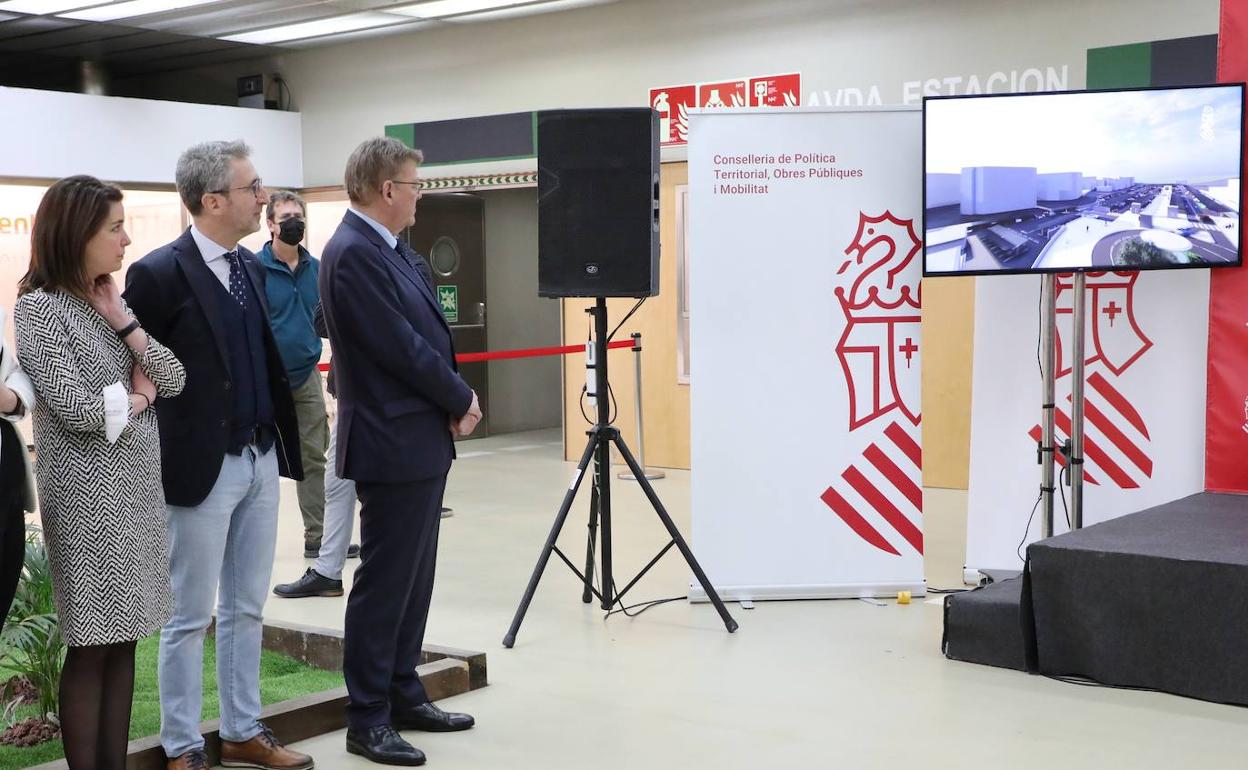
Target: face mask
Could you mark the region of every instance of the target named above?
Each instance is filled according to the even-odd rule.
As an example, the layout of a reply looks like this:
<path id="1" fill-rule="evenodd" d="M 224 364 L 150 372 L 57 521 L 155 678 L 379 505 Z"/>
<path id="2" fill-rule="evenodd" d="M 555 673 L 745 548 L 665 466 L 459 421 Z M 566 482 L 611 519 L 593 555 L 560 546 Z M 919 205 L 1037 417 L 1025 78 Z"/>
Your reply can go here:
<path id="1" fill-rule="evenodd" d="M 299 218 L 292 218 L 280 222 L 280 228 L 279 239 L 286 244 L 294 246 L 300 243 L 304 237 L 306 225 L 303 219 Z"/>

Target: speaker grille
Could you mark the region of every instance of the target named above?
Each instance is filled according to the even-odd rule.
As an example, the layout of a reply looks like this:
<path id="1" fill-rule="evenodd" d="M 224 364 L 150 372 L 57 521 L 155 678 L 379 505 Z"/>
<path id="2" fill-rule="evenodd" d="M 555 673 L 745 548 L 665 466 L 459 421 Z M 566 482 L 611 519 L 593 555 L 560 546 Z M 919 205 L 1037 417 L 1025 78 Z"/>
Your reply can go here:
<path id="1" fill-rule="evenodd" d="M 538 113 L 538 161 L 539 295 L 547 297 L 644 297 L 658 294 L 658 115 L 651 109 L 548 110 Z"/>

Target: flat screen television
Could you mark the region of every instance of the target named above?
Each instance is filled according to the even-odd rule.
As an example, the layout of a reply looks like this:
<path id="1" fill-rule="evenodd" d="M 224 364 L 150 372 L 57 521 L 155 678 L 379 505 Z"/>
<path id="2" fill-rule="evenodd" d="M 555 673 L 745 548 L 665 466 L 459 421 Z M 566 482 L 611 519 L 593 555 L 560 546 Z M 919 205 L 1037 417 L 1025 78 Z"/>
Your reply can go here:
<path id="1" fill-rule="evenodd" d="M 1242 264 L 1240 216 L 1244 89 L 1243 83 L 1229 85 L 925 98 L 924 103 L 924 276 L 1154 269 L 1233 266 Z"/>

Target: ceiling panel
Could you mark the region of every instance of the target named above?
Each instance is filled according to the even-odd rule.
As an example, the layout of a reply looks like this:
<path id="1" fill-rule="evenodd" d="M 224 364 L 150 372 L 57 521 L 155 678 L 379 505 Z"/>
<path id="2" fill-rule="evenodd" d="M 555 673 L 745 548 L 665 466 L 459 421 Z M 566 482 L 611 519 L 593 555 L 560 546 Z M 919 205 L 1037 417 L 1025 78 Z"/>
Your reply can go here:
<path id="1" fill-rule="evenodd" d="M 71 44 L 50 49 L 46 52 L 52 55 L 75 58 L 101 59 L 119 53 L 149 50 L 154 47 L 176 44 L 186 38 L 153 31 L 132 31 L 132 34 L 112 37 L 94 39 L 84 43 Z M 191 41 L 198 43 L 200 39 L 190 38 Z"/>
<path id="2" fill-rule="evenodd" d="M 39 51 L 55 55 L 55 49 L 65 46 L 75 45 L 119 37 L 133 37 L 143 33 L 131 28 L 102 25 L 80 24 L 71 28 L 56 29 L 40 33 L 0 40 L 0 48 L 9 51 Z"/>
<path id="3" fill-rule="evenodd" d="M 162 44 L 109 53 L 108 62 L 139 62 L 146 61 L 157 62 L 165 59 L 209 52 L 236 49 L 238 44 L 212 39 L 164 35 L 164 33 L 155 33 L 163 36 L 168 41 Z"/>
<path id="4" fill-rule="evenodd" d="M 6 21 L 0 21 L 0 39 L 5 39 L 43 33 L 53 30 L 70 28 L 83 25 L 82 23 L 47 17 L 38 17 L 20 16 Z"/>
<path id="5" fill-rule="evenodd" d="M 87 59 L 106 64 L 114 74 L 143 74 L 271 56 L 293 48 L 299 49 L 436 28 L 473 19 L 473 15 L 457 17 L 450 21 L 424 22 L 394 13 L 396 25 L 353 32 L 331 34 L 273 45 L 249 45 L 220 39 L 226 36 L 366 12 L 380 12 L 410 4 L 414 0 L 217 0 L 201 5 L 106 23 L 83 22 L 50 15 L 40 16 L 0 10 L 0 84 L 36 82 L 38 73 L 46 73 L 49 82 L 60 82 L 66 72 L 77 72 L 79 61 Z M 585 5 L 626 0 L 562 0 L 551 5 L 551 11 Z M 482 14 L 482 18 L 503 18 L 537 9 L 537 3 L 529 8 Z"/>

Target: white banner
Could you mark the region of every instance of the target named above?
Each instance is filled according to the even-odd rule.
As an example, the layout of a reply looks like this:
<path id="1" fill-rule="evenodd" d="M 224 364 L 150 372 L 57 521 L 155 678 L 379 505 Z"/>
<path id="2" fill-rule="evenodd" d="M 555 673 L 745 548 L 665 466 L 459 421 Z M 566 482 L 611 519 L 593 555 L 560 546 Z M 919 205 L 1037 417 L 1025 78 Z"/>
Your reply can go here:
<path id="1" fill-rule="evenodd" d="M 917 222 L 921 214 L 921 114 L 916 108 L 845 110 L 746 110 L 693 112 L 689 143 L 692 475 L 693 541 L 697 557 L 724 598 L 775 599 L 885 595 L 924 587 L 921 507 L 919 285 L 922 266 Z M 691 599 L 705 598 L 699 587 L 691 583 Z"/>
<path id="2" fill-rule="evenodd" d="M 1203 490 L 1203 474 L 1209 272 L 1202 270 L 1096 273 L 1087 275 L 1085 347 L 1085 456 L 1084 525 L 1090 525 Z M 1041 413 L 1041 377 L 1036 359 L 1040 276 L 991 276 L 977 278 L 976 292 L 970 477 L 966 564 L 968 582 L 980 568 L 1021 569 L 1020 544 L 1040 538 L 1040 510 L 1027 528 L 1027 519 L 1039 494 L 1040 468 L 1036 461 Z M 1058 444 L 1070 437 L 1071 278 L 1060 275 L 1058 299 L 1059 362 L 1056 391 Z M 1055 534 L 1069 530 L 1060 498 L 1055 505 Z"/>

